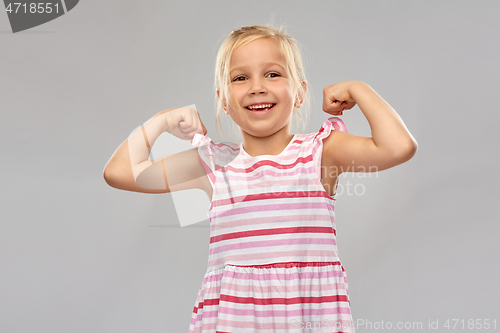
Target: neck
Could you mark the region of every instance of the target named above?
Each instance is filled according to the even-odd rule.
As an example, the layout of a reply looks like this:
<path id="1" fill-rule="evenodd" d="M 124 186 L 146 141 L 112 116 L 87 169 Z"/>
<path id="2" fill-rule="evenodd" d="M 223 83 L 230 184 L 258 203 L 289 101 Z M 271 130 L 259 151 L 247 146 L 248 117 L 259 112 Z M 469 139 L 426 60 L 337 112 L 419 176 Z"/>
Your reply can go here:
<path id="1" fill-rule="evenodd" d="M 243 141 L 243 148 L 249 155 L 253 157 L 263 155 L 279 155 L 288 145 L 292 139 L 294 135 L 290 133 L 289 124 L 281 129 L 274 133 L 268 136 L 258 137 L 241 130 Z"/>

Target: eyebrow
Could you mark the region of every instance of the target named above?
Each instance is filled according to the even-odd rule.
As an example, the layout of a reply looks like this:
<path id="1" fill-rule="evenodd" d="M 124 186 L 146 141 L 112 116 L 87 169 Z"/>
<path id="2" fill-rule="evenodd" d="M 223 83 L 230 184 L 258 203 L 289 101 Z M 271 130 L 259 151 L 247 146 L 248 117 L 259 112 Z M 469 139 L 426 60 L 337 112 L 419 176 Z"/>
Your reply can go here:
<path id="1" fill-rule="evenodd" d="M 276 65 L 280 67 L 285 71 L 285 68 L 279 64 L 274 62 L 265 62 L 264 65 L 267 66 Z M 248 69 L 248 66 L 242 66 L 235 68 L 231 70 L 230 69 L 230 74 L 231 73 L 236 70 L 247 69 Z"/>

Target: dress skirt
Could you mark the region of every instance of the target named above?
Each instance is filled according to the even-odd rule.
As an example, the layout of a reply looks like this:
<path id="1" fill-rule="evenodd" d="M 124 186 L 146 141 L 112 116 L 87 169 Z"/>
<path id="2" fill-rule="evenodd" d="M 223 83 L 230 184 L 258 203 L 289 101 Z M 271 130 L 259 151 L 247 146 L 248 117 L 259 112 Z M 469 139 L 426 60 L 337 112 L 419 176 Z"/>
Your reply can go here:
<path id="1" fill-rule="evenodd" d="M 189 333 L 223 332 L 340 332 L 354 332 L 350 307 L 346 274 L 340 262 L 323 262 L 301 263 L 292 262 L 253 266 L 243 266 L 227 265 L 222 268 L 207 273 L 204 278 L 193 311 Z"/>

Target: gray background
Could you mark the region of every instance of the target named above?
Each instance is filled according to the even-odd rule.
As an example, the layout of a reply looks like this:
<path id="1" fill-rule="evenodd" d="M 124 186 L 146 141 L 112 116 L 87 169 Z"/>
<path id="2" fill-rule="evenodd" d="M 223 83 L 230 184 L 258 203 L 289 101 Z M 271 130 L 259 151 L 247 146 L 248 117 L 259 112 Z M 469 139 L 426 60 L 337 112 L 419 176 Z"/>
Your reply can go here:
<path id="1" fill-rule="evenodd" d="M 195 103 L 212 139 L 216 139 L 212 86 L 215 56 L 224 35 L 242 24 L 284 23 L 303 47 L 307 77 L 312 94 L 312 116 L 305 133 L 317 131 L 328 115 L 321 110 L 323 87 L 345 80 L 366 81 L 397 110 L 420 145 L 417 153 L 411 161 L 371 177 L 351 175 L 341 179 L 341 184 L 362 184 L 364 195 L 339 195 L 336 208 L 340 257 L 348 273 L 353 319 L 375 322 L 422 322 L 426 333 L 429 321 L 439 320 L 440 331 L 446 319 L 494 319 L 500 327 L 499 271 L 498 212 L 498 120 L 500 2 L 494 1 L 145 1 L 81 1 L 71 12 L 53 21 L 22 33 L 12 34 L 5 11 L 0 16 L 0 90 L 2 157 L 0 247 L 0 332 L 74 332 L 186 332 L 207 264 L 209 232 L 206 222 L 180 229 L 170 194 L 140 194 L 113 189 L 104 182 L 101 172 L 114 151 L 133 129 L 161 110 Z M 351 134 L 370 136 L 370 127 L 357 107 L 342 116 Z M 358 332 L 377 331 L 359 325 Z"/>

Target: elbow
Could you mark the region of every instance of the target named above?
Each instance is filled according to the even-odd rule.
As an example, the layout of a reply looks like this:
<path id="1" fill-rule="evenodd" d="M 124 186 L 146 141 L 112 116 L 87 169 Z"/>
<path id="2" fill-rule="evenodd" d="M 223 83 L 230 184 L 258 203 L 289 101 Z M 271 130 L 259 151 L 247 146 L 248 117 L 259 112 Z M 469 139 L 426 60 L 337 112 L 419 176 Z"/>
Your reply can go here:
<path id="1" fill-rule="evenodd" d="M 111 175 L 109 170 L 108 167 L 105 167 L 104 171 L 103 169 L 103 177 L 105 181 L 108 185 L 112 186 L 111 183 Z"/>
<path id="2" fill-rule="evenodd" d="M 116 173 L 110 167 L 106 166 L 103 172 L 103 177 L 106 183 L 110 186 L 114 188 L 116 188 Z"/>
<path id="3" fill-rule="evenodd" d="M 411 159 L 416 153 L 418 149 L 418 144 L 414 138 L 411 138 L 410 140 L 404 143 L 395 151 L 394 156 L 396 160 L 398 160 L 399 163 L 403 163 Z"/>
<path id="4" fill-rule="evenodd" d="M 416 153 L 418 149 L 418 145 L 417 141 L 413 138 L 411 138 L 411 139 L 407 145 L 405 150 L 408 157 L 410 157 L 407 159 L 411 159 Z"/>

